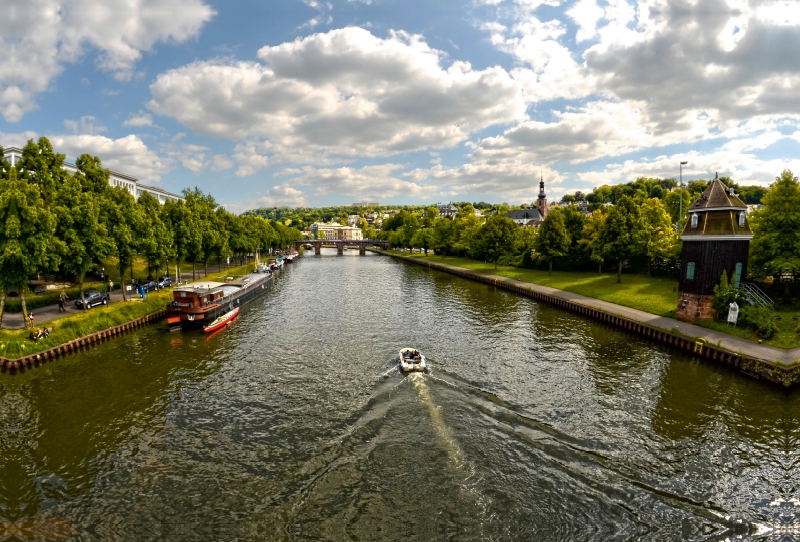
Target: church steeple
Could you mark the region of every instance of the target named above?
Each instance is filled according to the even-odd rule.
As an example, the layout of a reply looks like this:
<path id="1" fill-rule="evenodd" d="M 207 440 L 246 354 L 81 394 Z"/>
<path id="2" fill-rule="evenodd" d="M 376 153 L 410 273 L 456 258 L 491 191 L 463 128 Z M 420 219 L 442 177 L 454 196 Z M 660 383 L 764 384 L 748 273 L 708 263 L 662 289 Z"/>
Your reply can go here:
<path id="1" fill-rule="evenodd" d="M 548 210 L 543 178 L 541 175 L 540 179 L 538 200 L 537 203 L 537 209 L 538 209 L 542 219 L 544 219 L 547 215 Z"/>

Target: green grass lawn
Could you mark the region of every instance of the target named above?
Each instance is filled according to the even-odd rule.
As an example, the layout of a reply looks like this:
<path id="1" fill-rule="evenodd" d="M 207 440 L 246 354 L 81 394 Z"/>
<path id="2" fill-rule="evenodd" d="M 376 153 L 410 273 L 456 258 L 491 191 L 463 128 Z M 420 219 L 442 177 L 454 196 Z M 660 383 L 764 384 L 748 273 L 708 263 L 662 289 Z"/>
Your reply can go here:
<path id="1" fill-rule="evenodd" d="M 104 307 L 96 307 L 87 312 L 68 316 L 41 324 L 52 329 L 49 338 L 35 342 L 30 339 L 30 329 L 0 331 L 0 356 L 13 359 L 44 351 L 75 339 L 131 321 L 163 309 L 173 298 L 171 290 L 161 290 L 148 293 L 146 299 L 142 300 L 136 295 L 130 302 L 120 302 Z M 223 279 L 227 276 L 240 276 L 252 271 L 255 265 L 251 263 L 242 267 L 234 267 L 216 274 L 209 274 L 209 280 Z"/>
<path id="2" fill-rule="evenodd" d="M 503 266 L 499 266 L 496 270 L 493 264 L 452 256 L 444 257 L 431 254 L 427 256 L 418 253 L 410 254 L 404 251 L 403 255 L 443 263 L 581 294 L 590 297 L 637 309 L 657 315 L 674 318 L 678 300 L 678 280 L 661 277 L 650 277 L 638 274 L 622 274 L 622 284 L 616 284 L 616 274 L 598 274 L 590 272 L 574 272 L 556 271 L 550 276 L 547 271 Z M 697 323 L 697 325 L 757 342 L 761 339 L 764 344 L 787 349 L 800 347 L 800 334 L 796 330 L 800 322 L 800 311 L 775 310 L 778 333 L 769 340 L 763 340 L 752 330 L 728 326 L 723 322 Z"/>
<path id="3" fill-rule="evenodd" d="M 451 256 L 446 257 L 431 255 L 426 256 L 414 253 L 413 257 L 462 267 L 572 292 L 663 316 L 674 317 L 678 299 L 677 280 L 633 274 L 623 274 L 621 284 L 616 283 L 616 274 L 599 274 L 588 272 L 576 272 L 556 271 L 550 276 L 547 271 L 504 266 L 499 266 L 496 270 L 493 264 Z"/>

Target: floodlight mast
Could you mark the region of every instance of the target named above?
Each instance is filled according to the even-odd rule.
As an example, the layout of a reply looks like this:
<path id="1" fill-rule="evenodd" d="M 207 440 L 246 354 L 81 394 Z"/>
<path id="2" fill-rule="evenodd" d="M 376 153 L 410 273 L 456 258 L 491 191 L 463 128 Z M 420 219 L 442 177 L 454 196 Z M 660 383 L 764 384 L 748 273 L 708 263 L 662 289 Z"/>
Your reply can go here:
<path id="1" fill-rule="evenodd" d="M 682 166 L 688 164 L 688 161 L 681 161 L 679 166 L 680 170 L 680 182 L 679 205 L 679 212 L 678 223 L 682 217 L 682 191 L 683 187 L 682 176 Z"/>

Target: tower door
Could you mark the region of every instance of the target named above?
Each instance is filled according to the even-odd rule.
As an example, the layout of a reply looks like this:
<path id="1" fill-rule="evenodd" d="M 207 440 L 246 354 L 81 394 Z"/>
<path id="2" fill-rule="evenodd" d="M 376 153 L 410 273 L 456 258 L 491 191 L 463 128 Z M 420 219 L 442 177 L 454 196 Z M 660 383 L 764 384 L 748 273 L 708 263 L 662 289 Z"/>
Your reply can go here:
<path id="1" fill-rule="evenodd" d="M 738 289 L 740 286 L 742 270 L 742 263 L 737 263 L 735 267 L 734 278 L 733 285 L 735 289 Z"/>

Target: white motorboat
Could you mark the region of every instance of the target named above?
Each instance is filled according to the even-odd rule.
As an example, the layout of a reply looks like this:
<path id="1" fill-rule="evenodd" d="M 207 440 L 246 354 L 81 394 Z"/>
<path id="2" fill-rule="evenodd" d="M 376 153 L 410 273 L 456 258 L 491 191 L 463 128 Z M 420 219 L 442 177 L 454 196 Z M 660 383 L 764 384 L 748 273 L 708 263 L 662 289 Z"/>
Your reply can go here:
<path id="1" fill-rule="evenodd" d="M 404 373 L 413 372 L 423 372 L 428 370 L 426 359 L 422 353 L 415 349 L 409 348 L 404 348 L 399 351 L 398 360 L 400 371 Z"/>

